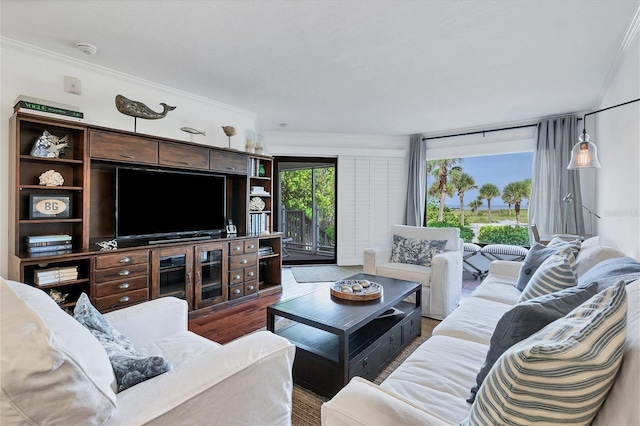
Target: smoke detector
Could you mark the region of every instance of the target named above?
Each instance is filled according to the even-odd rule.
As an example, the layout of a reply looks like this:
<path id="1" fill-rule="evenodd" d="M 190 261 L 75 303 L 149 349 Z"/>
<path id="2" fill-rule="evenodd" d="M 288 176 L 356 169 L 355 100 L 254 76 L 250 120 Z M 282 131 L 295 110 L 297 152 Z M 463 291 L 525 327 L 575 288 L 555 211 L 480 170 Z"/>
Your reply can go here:
<path id="1" fill-rule="evenodd" d="M 76 46 L 78 50 L 85 54 L 89 56 L 91 56 L 95 55 L 98 51 L 97 47 L 93 45 L 86 43 L 78 43 Z"/>

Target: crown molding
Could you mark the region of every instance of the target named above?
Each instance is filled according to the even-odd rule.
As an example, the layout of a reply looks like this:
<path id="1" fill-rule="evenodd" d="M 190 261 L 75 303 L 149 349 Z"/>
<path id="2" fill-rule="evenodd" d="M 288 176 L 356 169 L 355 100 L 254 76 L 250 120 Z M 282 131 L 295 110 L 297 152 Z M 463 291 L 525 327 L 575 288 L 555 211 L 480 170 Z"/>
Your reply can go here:
<path id="1" fill-rule="evenodd" d="M 596 106 L 601 105 L 607 91 L 612 83 L 613 79 L 619 68 L 622 61 L 633 43 L 635 38 L 640 30 L 640 6 L 639 6 L 629 26 L 617 53 L 616 57 L 600 90 Z"/>
<path id="2" fill-rule="evenodd" d="M 138 77 L 64 55 L 29 44 L 5 37 L 0 37 L 0 47 L 2 50 L 7 49 L 67 65 L 83 68 L 83 69 L 110 77 L 126 80 L 139 85 L 143 85 L 151 89 L 160 90 L 182 97 L 247 116 L 254 120 L 258 120 L 256 113 L 184 91 L 157 83 Z"/>

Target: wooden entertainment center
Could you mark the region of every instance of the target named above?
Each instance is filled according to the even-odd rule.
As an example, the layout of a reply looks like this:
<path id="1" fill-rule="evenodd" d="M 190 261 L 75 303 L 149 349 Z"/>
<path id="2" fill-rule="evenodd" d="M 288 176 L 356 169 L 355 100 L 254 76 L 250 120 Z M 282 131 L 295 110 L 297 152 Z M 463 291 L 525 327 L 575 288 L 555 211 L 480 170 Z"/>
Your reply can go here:
<path id="1" fill-rule="evenodd" d="M 281 234 L 256 232 L 255 221 L 262 218 L 262 227 L 272 231 L 271 177 L 273 170 L 271 157 L 101 127 L 18 112 L 10 119 L 10 234 L 9 275 L 11 279 L 39 287 L 48 292 L 55 290 L 68 295 L 61 308 L 72 308 L 81 292 L 86 292 L 97 309 L 105 312 L 164 296 L 172 295 L 187 300 L 191 325 L 212 330 L 238 320 L 230 320 L 228 315 L 247 316 L 245 310 L 252 311 L 251 328 L 264 327 L 266 305 L 277 301 L 281 292 Z M 116 238 L 115 209 L 116 168 L 129 165 L 176 172 L 187 171 L 223 176 L 226 183 L 226 216 L 237 228 L 237 234 L 210 235 L 149 242 L 136 239 L 118 241 L 117 250 L 102 250 L 96 243 Z M 69 201 L 69 217 L 32 217 L 32 195 L 60 197 Z M 58 138 L 67 137 L 68 147 L 61 158 L 42 158 L 29 155 L 34 143 L 46 130 Z M 71 235 L 72 249 L 62 252 L 28 252 L 27 237 L 53 234 Z M 77 279 L 42 285 L 36 284 L 35 273 L 38 269 L 77 267 Z M 48 170 L 54 170 L 62 175 L 64 182 L 60 187 L 39 185 L 39 176 Z M 249 201 L 257 195 L 264 203 L 263 211 L 250 210 Z M 264 187 L 264 192 L 251 194 L 252 187 Z M 222 341 L 238 336 L 222 333 Z M 215 327 L 207 324 L 212 321 L 220 321 Z M 162 211 L 145 213 L 162 215 Z"/>

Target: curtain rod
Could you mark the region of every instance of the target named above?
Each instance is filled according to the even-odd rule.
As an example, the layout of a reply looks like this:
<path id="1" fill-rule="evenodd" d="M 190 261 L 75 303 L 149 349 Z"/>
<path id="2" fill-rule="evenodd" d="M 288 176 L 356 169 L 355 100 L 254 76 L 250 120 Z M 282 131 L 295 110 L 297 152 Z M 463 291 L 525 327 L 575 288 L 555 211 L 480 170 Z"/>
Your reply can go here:
<path id="1" fill-rule="evenodd" d="M 539 124 L 530 124 L 524 125 L 519 126 L 509 127 L 494 129 L 477 131 L 462 133 L 446 135 L 430 137 L 422 137 L 422 141 L 437 139 L 444 138 L 461 136 L 477 134 L 483 134 L 492 132 L 508 130 L 524 128 L 533 127 L 537 127 Z"/>

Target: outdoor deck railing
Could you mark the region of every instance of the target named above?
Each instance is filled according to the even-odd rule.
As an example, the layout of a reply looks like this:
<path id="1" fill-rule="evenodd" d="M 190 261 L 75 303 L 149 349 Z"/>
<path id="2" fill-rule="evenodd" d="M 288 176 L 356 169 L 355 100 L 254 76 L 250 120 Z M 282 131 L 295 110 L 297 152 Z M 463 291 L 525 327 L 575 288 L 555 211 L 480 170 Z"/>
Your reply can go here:
<path id="1" fill-rule="evenodd" d="M 287 210 L 282 208 L 282 219 L 283 241 L 285 248 L 289 249 L 321 254 L 333 254 L 335 251 L 335 243 L 332 237 L 320 228 L 319 224 L 314 224 L 312 219 L 308 218 L 303 210 Z M 316 210 L 316 217 L 319 217 L 318 212 Z"/>

